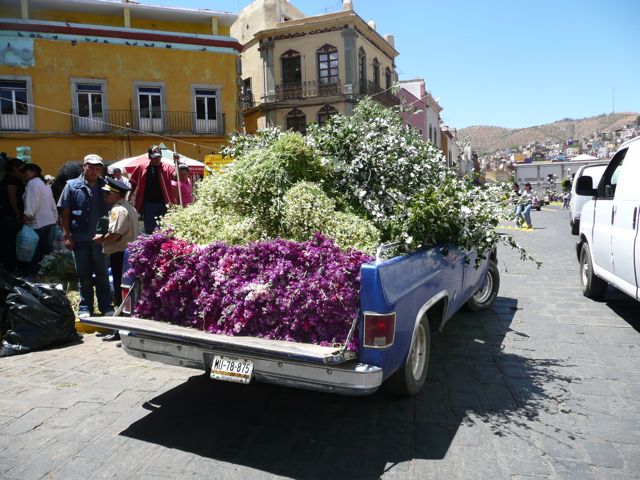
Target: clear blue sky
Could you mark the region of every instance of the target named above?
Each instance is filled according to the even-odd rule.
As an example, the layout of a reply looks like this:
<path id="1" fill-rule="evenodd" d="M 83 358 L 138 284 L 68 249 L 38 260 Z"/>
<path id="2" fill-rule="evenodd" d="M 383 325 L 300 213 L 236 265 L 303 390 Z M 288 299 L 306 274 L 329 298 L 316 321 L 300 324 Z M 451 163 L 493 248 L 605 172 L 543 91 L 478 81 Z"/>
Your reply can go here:
<path id="1" fill-rule="evenodd" d="M 398 52 L 397 69 L 401 80 L 421 77 L 443 108 L 442 117 L 451 127 L 462 128 L 474 125 L 489 125 L 512 128 L 521 128 L 553 122 L 565 118 L 582 118 L 610 112 L 640 112 L 640 0 L 459 0 L 452 2 L 429 0 L 353 0 L 354 10 L 366 21 L 374 18 L 379 34 L 394 34 Z M 252 0 L 143 0 L 142 3 L 190 8 L 205 8 L 236 13 Z M 342 1 L 337 0 L 290 0 L 308 16 L 341 10 Z"/>

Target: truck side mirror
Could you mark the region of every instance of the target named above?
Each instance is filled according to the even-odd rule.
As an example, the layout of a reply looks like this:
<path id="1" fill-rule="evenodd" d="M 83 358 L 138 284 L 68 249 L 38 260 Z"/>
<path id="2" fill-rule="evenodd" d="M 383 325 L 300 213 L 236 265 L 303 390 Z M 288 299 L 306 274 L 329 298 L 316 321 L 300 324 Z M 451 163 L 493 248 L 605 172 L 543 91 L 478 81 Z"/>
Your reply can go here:
<path id="1" fill-rule="evenodd" d="M 578 178 L 576 185 L 576 193 L 579 195 L 594 197 L 597 193 L 596 189 L 593 188 L 593 180 L 591 176 L 584 175 Z"/>

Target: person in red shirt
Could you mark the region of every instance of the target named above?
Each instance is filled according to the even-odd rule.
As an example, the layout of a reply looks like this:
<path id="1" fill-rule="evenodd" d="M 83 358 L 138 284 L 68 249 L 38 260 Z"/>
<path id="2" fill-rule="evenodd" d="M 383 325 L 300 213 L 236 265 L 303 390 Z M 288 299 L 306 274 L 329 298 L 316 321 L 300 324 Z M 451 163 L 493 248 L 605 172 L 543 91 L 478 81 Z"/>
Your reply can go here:
<path id="1" fill-rule="evenodd" d="M 134 199 L 133 203 L 138 213 L 143 214 L 144 224 L 144 230 L 146 234 L 151 234 L 157 228 L 157 218 L 162 216 L 166 213 L 168 204 L 175 204 L 179 203 L 174 189 L 171 182 L 176 174 L 174 165 L 161 162 L 162 154 L 158 146 L 151 146 L 148 151 L 148 161 L 136 167 L 131 176 L 130 181 L 132 192 Z"/>

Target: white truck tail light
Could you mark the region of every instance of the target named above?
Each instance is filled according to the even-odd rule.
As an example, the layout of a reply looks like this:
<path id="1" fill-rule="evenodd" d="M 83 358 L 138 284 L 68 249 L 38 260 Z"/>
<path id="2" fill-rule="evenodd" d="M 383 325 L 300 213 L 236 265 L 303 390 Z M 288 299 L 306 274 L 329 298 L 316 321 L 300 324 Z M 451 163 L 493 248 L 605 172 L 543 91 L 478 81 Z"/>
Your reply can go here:
<path id="1" fill-rule="evenodd" d="M 393 344 L 395 334 L 396 314 L 393 312 L 388 314 L 368 313 L 364 313 L 364 346 L 374 348 L 385 348 Z"/>

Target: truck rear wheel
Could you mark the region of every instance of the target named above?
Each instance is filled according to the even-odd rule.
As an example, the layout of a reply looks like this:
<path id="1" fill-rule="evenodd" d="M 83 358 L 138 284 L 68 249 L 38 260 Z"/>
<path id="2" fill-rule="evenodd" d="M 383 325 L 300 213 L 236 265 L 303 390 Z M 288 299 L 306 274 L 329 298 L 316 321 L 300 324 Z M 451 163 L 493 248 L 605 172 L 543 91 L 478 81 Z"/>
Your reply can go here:
<path id="1" fill-rule="evenodd" d="M 497 265 L 491 260 L 488 261 L 487 276 L 483 287 L 478 290 L 466 303 L 466 308 L 471 311 L 480 311 L 485 310 L 491 307 L 498 295 L 500 283 L 500 277 Z"/>
<path id="2" fill-rule="evenodd" d="M 426 316 L 424 316 L 417 326 L 413 336 L 412 342 L 407 359 L 401 368 L 393 374 L 385 381 L 384 386 L 387 390 L 397 395 L 406 396 L 416 395 L 422 389 L 427 377 L 431 345 L 429 324 Z"/>
<path id="3" fill-rule="evenodd" d="M 593 271 L 593 263 L 588 244 L 584 243 L 582 246 L 580 257 L 580 273 L 583 295 L 594 300 L 601 300 L 604 298 L 608 284 L 603 280 L 596 276 Z"/>

